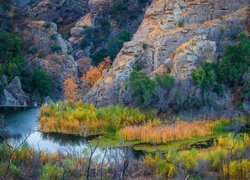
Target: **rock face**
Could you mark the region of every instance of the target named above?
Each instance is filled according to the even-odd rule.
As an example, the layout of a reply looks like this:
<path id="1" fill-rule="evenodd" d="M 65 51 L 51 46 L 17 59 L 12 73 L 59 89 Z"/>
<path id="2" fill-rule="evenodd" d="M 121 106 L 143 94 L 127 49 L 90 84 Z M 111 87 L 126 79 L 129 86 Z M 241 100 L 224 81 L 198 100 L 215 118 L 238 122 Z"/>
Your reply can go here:
<path id="1" fill-rule="evenodd" d="M 52 23 L 47 23 L 43 21 L 28 21 L 26 29 L 20 32 L 24 38 L 26 42 L 30 46 L 29 53 L 25 58 L 30 65 L 35 68 L 41 68 L 45 70 L 51 78 L 53 82 L 54 86 L 53 90 L 55 99 L 63 98 L 62 85 L 64 80 L 71 75 L 75 76 L 77 79 L 77 66 L 74 60 L 73 56 L 70 55 L 71 49 L 72 49 L 70 44 L 62 38 L 62 36 L 57 32 L 57 28 L 56 24 Z"/>
<path id="2" fill-rule="evenodd" d="M 218 0 L 198 0 L 194 1 L 188 0 L 154 0 L 145 15 L 144 19 L 137 32 L 131 42 L 125 43 L 123 48 L 118 55 L 112 67 L 96 85 L 92 89 L 86 96 L 87 101 L 96 103 L 98 106 L 116 103 L 123 103 L 124 96 L 123 89 L 131 71 L 139 64 L 143 64 L 144 68 L 148 74 L 166 71 L 173 74 L 177 79 L 181 80 L 189 77 L 192 70 L 196 69 L 198 65 L 205 61 L 214 61 L 223 54 L 225 46 L 232 44 L 235 40 L 235 36 L 240 32 L 247 29 L 248 7 L 249 0 L 241 0 L 237 1 L 231 0 L 224 1 Z"/>
<path id="3" fill-rule="evenodd" d="M 9 105 L 13 106 L 18 105 L 27 105 L 27 97 L 23 90 L 22 91 L 21 83 L 20 79 L 17 77 L 15 77 L 8 86 L 4 89 L 2 94 L 1 95 L 0 100 L 0 104 L 3 105 L 7 106 Z"/>
<path id="4" fill-rule="evenodd" d="M 78 19 L 73 28 L 71 28 L 71 37 L 67 40 L 72 44 L 74 57 L 77 59 L 85 57 L 91 58 L 92 55 L 99 50 L 102 49 L 108 48 L 112 41 L 115 41 L 118 37 L 119 33 L 125 30 L 129 31 L 132 35 L 135 33 L 143 19 L 143 16 L 148 6 L 153 0 L 136 1 L 132 0 L 123 0 L 119 1 L 115 0 L 89 0 L 87 8 L 89 10 L 82 18 Z M 87 27 L 92 27 L 94 31 L 94 37 L 89 45 L 84 45 L 80 43 L 85 40 L 89 41 L 84 32 Z M 91 28 L 87 29 L 90 30 Z M 98 31 L 95 30 L 102 30 Z"/>
<path id="5" fill-rule="evenodd" d="M 73 22 L 84 15 L 88 10 L 87 6 L 88 4 L 88 0 L 62 0 L 64 1 L 58 0 L 30 0 L 33 1 L 28 4 L 26 2 L 26 6 L 25 10 L 29 15 L 37 20 L 51 21 L 54 22 L 61 24 L 69 24 Z"/>

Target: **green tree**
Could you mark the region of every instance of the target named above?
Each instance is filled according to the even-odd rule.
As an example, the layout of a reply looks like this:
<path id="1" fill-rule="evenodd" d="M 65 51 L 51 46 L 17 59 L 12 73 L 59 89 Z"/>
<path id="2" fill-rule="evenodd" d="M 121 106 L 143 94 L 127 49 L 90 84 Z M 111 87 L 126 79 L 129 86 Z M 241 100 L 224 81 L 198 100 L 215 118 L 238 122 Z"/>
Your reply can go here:
<path id="1" fill-rule="evenodd" d="M 0 31 L 0 58 L 5 64 L 9 57 L 10 58 L 20 54 L 21 53 L 22 41 L 20 36 L 15 34 L 11 33 L 1 30 Z"/>
<path id="2" fill-rule="evenodd" d="M 173 77 L 165 73 L 166 74 L 159 75 L 161 74 L 157 74 L 154 79 L 155 79 L 157 85 L 161 87 L 162 88 L 166 88 L 164 89 L 169 88 L 170 88 L 174 85 L 175 81 Z"/>
<path id="3" fill-rule="evenodd" d="M 146 75 L 144 71 L 137 71 L 135 70 L 131 72 L 129 79 L 129 84 L 133 89 L 133 94 L 137 101 L 145 106 L 149 105 L 152 99 L 153 93 L 155 89 L 156 83 L 155 85 L 155 81 L 153 81 L 147 76 Z"/>
<path id="4" fill-rule="evenodd" d="M 35 70 L 33 77 L 33 81 L 35 90 L 37 90 L 40 95 L 45 96 L 50 95 L 52 88 L 52 84 L 51 80 L 47 74 L 42 70 Z"/>
<path id="5" fill-rule="evenodd" d="M 243 75 L 245 73 L 248 71 L 248 67 L 250 64 L 250 41 L 246 34 L 242 33 L 240 33 L 238 37 L 239 42 L 237 44 L 230 46 L 227 47 L 223 58 L 220 64 L 219 65 L 219 69 L 218 73 L 219 77 L 218 79 L 223 83 L 231 87 L 237 85 L 241 84 Z"/>
<path id="6" fill-rule="evenodd" d="M 193 78 L 197 84 L 201 89 L 203 93 L 208 90 L 209 90 L 215 86 L 217 78 L 216 72 L 217 72 L 216 64 L 214 63 L 205 62 L 202 66 L 200 66 L 197 70 L 192 73 Z"/>

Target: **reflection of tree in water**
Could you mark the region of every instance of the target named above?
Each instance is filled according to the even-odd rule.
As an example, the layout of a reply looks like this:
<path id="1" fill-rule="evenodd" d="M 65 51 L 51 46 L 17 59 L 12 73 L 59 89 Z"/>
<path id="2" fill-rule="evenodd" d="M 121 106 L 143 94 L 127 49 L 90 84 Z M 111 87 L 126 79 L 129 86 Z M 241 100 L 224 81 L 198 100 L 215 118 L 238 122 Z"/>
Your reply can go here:
<path id="1" fill-rule="evenodd" d="M 146 154 L 144 151 L 140 150 L 136 150 L 132 149 L 133 157 L 135 159 L 139 160 L 143 159 L 143 158 Z"/>
<path id="2" fill-rule="evenodd" d="M 72 135 L 67 135 L 55 133 L 41 133 L 41 135 L 44 140 L 48 140 L 52 141 L 56 143 L 59 143 L 61 145 L 75 145 L 73 146 L 80 145 L 88 142 L 87 141 L 84 137 L 83 137 Z"/>

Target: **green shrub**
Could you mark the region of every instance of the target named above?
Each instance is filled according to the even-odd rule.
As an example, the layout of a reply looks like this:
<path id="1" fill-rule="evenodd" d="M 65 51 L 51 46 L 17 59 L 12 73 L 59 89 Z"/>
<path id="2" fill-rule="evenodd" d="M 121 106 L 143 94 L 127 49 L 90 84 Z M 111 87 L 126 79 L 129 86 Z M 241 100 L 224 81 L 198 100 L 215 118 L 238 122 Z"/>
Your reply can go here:
<path id="1" fill-rule="evenodd" d="M 104 58 L 109 56 L 108 50 L 106 49 L 101 49 L 99 50 L 95 53 L 92 55 L 93 63 L 96 65 L 98 65 Z"/>
<path id="2" fill-rule="evenodd" d="M 121 14 L 125 14 L 127 12 L 128 8 L 128 4 L 124 2 L 120 1 L 118 1 L 114 3 L 109 12 L 113 17 L 115 17 Z"/>
<path id="3" fill-rule="evenodd" d="M 134 96 L 136 101 L 145 106 L 148 106 L 150 103 L 152 99 L 153 93 L 155 89 L 156 86 L 155 81 L 151 80 L 145 73 L 144 71 L 139 71 L 133 70 L 135 71 L 132 71 L 129 77 L 129 81 L 128 82 L 131 87 L 132 87 L 133 91 L 133 96 Z"/>
<path id="4" fill-rule="evenodd" d="M 239 42 L 234 45 L 226 47 L 226 50 L 223 58 L 218 64 L 206 62 L 196 70 L 192 74 L 193 78 L 196 83 L 200 88 L 204 97 L 204 91 L 213 91 L 219 94 L 223 94 L 225 87 L 229 87 L 229 88 L 241 85 L 243 85 L 243 78 L 244 74 L 248 71 L 250 63 L 250 41 L 245 33 L 241 33 L 238 37 Z"/>
<path id="5" fill-rule="evenodd" d="M 50 95 L 52 88 L 52 83 L 50 78 L 49 77 L 44 71 L 40 70 L 36 70 L 34 73 L 33 77 L 33 81 L 35 88 L 39 93 L 40 94 L 43 96 L 45 96 Z"/>
<path id="6" fill-rule="evenodd" d="M 156 87 L 160 87 L 164 89 L 169 89 L 173 87 L 174 85 L 174 78 L 167 74 L 157 75 L 153 78 L 149 78 L 144 71 L 143 71 L 139 69 L 135 68 L 136 69 L 132 71 L 129 77 L 128 84 L 128 85 L 132 87 L 134 97 L 136 102 L 141 105 L 141 104 L 146 107 L 147 106 L 149 106 L 152 100 L 153 95 L 156 89 Z"/>
<path id="7" fill-rule="evenodd" d="M 203 92 L 212 88 L 215 86 L 217 80 L 217 76 L 216 74 L 217 70 L 216 65 L 215 63 L 211 63 L 207 62 L 202 65 L 204 66 L 200 66 L 197 70 L 192 73 L 193 78 L 197 84 L 201 89 Z"/>
<path id="8" fill-rule="evenodd" d="M 223 83 L 227 85 L 232 87 L 232 86 L 240 84 L 242 81 L 242 77 L 244 73 L 246 73 L 250 64 L 250 41 L 245 33 L 240 33 L 238 37 L 239 42 L 235 45 L 229 46 L 226 49 L 226 51 L 222 60 L 219 64 L 219 70 L 218 75 L 219 73 L 219 77 L 218 79 Z"/>
<path id="9" fill-rule="evenodd" d="M 128 41 L 130 41 L 132 36 L 130 31 L 126 29 L 126 30 L 121 31 L 118 36 L 119 39 L 125 42 Z"/>
<path id="10" fill-rule="evenodd" d="M 62 167 L 50 164 L 51 163 L 47 163 L 43 168 L 42 172 L 41 173 L 40 178 L 41 180 L 54 179 L 60 179 L 62 177 L 63 173 L 64 172 Z"/>
<path id="11" fill-rule="evenodd" d="M 51 23 L 49 22 L 45 22 L 43 26 L 43 27 L 47 29 L 51 27 Z"/>
<path id="12" fill-rule="evenodd" d="M 178 23 L 178 27 L 184 27 L 184 21 L 183 23 L 182 21 Z"/>
<path id="13" fill-rule="evenodd" d="M 0 31 L 0 56 L 1 60 L 2 58 L 6 61 L 9 58 L 11 58 L 15 56 L 20 54 L 21 53 L 22 41 L 20 36 L 15 34 L 11 33 L 1 30 Z"/>
<path id="14" fill-rule="evenodd" d="M 161 75 L 157 74 L 154 79 L 155 79 L 157 85 L 161 87 L 162 88 L 170 88 L 174 85 L 175 81 L 175 79 L 171 76 L 167 74 L 163 74 Z"/>
<path id="15" fill-rule="evenodd" d="M 51 46 L 51 50 L 54 54 L 56 52 L 60 52 L 61 51 L 61 47 L 57 45 L 53 45 Z"/>

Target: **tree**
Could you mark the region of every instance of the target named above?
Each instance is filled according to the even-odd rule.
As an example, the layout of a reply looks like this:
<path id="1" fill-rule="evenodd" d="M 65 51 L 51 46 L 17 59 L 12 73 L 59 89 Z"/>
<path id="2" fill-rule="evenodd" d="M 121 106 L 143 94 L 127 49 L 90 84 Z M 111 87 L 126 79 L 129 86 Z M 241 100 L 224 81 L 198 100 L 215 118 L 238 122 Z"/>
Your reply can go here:
<path id="1" fill-rule="evenodd" d="M 229 86 L 232 86 L 241 84 L 242 78 L 244 73 L 246 73 L 250 64 L 250 41 L 246 34 L 242 33 L 240 33 L 238 37 L 239 42 L 235 45 L 229 46 L 226 49 L 226 51 L 222 60 L 220 64 L 219 65 L 219 70 L 218 74 L 221 81 L 223 83 Z"/>
<path id="2" fill-rule="evenodd" d="M 35 90 L 37 90 L 39 94 L 43 96 L 47 96 L 50 95 L 50 94 L 52 90 L 52 82 L 49 76 L 42 70 L 35 70 L 33 77 L 33 81 Z"/>
<path id="3" fill-rule="evenodd" d="M 78 100 L 80 97 L 80 90 L 76 81 L 75 77 L 72 74 L 70 77 L 64 80 L 63 85 L 64 94 L 66 101 L 70 102 L 74 102 Z"/>
<path id="4" fill-rule="evenodd" d="M 102 76 L 102 71 L 99 69 L 95 67 L 92 67 L 82 76 L 81 81 L 86 83 L 86 82 L 90 84 L 92 86 L 90 87 L 94 86 L 94 85 Z"/>
<path id="5" fill-rule="evenodd" d="M 198 69 L 194 71 L 193 72 L 192 74 L 193 78 L 197 84 L 201 89 L 201 90 L 203 93 L 207 90 L 211 90 L 211 88 L 213 88 L 216 83 L 217 79 L 217 70 L 216 65 L 215 63 L 211 63 L 207 62 L 203 64 L 203 66 L 198 67 Z"/>
<path id="6" fill-rule="evenodd" d="M 4 61 L 2 62 L 5 62 L 9 59 L 7 58 L 13 57 L 19 54 L 20 54 L 22 45 L 22 42 L 21 37 L 15 34 L 11 33 L 1 30 L 0 31 L 0 59 Z"/>
<path id="7" fill-rule="evenodd" d="M 137 71 L 135 70 L 131 72 L 128 83 L 133 89 L 133 94 L 137 102 L 144 105 L 145 106 L 149 105 L 152 99 L 152 96 L 156 85 L 154 81 L 153 81 L 147 76 L 146 75 L 144 71 Z"/>

